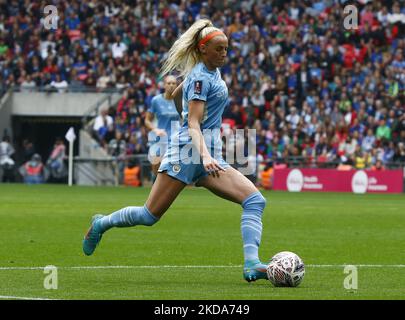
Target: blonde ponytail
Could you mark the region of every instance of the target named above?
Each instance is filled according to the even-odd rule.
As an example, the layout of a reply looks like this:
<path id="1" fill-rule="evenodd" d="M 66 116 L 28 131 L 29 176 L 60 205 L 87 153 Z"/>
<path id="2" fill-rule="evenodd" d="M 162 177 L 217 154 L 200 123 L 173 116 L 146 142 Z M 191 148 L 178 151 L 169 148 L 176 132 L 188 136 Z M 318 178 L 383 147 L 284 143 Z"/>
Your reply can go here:
<path id="1" fill-rule="evenodd" d="M 166 60 L 163 65 L 161 71 L 163 76 L 175 70 L 180 72 L 179 76 L 187 76 L 194 66 L 201 61 L 201 56 L 197 45 L 200 40 L 213 31 L 221 31 L 221 30 L 213 26 L 212 22 L 207 19 L 200 19 L 190 26 L 188 30 L 179 37 L 172 46 L 169 51 Z"/>

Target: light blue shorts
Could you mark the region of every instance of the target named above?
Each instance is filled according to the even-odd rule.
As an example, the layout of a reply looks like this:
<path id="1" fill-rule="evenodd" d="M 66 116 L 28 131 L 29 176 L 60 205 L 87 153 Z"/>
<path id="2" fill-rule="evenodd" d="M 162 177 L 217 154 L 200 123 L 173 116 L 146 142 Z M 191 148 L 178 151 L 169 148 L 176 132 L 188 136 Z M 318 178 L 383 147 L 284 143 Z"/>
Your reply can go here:
<path id="1" fill-rule="evenodd" d="M 200 163 L 191 163 L 179 160 L 178 161 L 178 157 L 170 157 L 171 152 L 172 150 L 169 145 L 168 151 L 166 153 L 158 170 L 158 172 L 166 172 L 170 176 L 176 179 L 181 181 L 186 184 L 193 184 L 197 182 L 202 178 L 208 176 L 208 172 L 204 168 L 201 160 Z M 216 159 L 221 167 L 225 169 L 229 168 L 231 166 L 221 157 L 217 157 Z"/>

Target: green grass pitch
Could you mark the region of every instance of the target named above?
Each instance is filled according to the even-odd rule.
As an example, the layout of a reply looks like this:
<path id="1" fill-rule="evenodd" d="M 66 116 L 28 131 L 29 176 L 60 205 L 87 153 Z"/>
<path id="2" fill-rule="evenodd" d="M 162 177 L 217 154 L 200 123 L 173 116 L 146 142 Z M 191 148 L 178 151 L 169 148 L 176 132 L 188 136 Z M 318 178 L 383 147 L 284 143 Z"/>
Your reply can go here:
<path id="1" fill-rule="evenodd" d="M 263 218 L 263 232 L 260 254 L 261 260 L 266 260 L 279 251 L 293 251 L 303 259 L 306 266 L 306 276 L 298 288 L 276 288 L 264 280 L 249 284 L 242 279 L 242 243 L 240 229 L 241 208 L 236 204 L 221 199 L 201 188 L 186 188 L 160 222 L 151 228 L 142 226 L 107 231 L 93 257 L 83 256 L 81 244 L 93 213 L 109 213 L 128 205 L 143 205 L 149 193 L 149 188 L 71 187 L 56 185 L 29 186 L 0 184 L 0 299 L 16 297 L 66 299 L 220 299 L 405 299 L 405 195 L 361 195 L 329 193 L 287 193 L 262 191 L 268 201 Z M 58 268 L 58 289 L 49 291 L 44 288 L 44 266 L 52 265 Z M 357 289 L 345 289 L 344 265 L 356 265 L 358 273 Z"/>

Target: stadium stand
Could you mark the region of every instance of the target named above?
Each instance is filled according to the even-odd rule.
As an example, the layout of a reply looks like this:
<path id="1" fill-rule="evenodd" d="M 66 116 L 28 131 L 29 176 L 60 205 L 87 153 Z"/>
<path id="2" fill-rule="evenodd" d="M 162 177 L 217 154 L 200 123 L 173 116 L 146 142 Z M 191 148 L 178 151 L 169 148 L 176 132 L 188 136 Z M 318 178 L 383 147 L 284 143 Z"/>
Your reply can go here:
<path id="1" fill-rule="evenodd" d="M 148 147 L 146 129 L 143 122 L 153 96 L 162 90 L 162 80 L 159 76 L 161 61 L 176 38 L 196 19 L 207 17 L 225 31 L 230 40 L 228 63 L 221 71 L 229 89 L 231 99 L 223 118 L 228 130 L 256 128 L 258 162 L 277 165 L 337 168 L 341 164 L 359 168 L 375 168 L 377 164 L 386 167 L 399 167 L 405 164 L 405 108 L 404 91 L 405 79 L 404 36 L 405 12 L 404 1 L 338 1 L 326 0 L 280 1 L 133 1 L 115 0 L 107 3 L 97 0 L 85 2 L 75 1 L 53 1 L 58 8 L 58 30 L 47 30 L 41 27 L 43 1 L 13 1 L 0 3 L 0 80 L 2 93 L 12 86 L 16 90 L 52 90 L 60 92 L 89 89 L 96 91 L 119 90 L 123 94 L 117 105 L 108 111 L 114 122 L 114 130 L 121 133 L 126 143 L 126 155 L 146 154 Z M 342 26 L 343 8 L 345 4 L 353 4 L 359 9 L 359 24 L 357 30 L 347 30 Z M 112 135 L 101 144 L 107 148 Z"/>

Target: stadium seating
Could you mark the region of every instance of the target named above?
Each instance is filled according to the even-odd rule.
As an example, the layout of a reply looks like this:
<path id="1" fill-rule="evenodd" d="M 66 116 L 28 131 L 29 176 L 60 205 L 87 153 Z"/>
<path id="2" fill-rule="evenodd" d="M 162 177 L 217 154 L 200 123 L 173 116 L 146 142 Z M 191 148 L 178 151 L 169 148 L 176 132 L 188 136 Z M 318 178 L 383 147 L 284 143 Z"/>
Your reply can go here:
<path id="1" fill-rule="evenodd" d="M 27 86 L 40 89 L 58 81 L 66 81 L 69 88 L 89 88 L 99 92 L 110 89 L 119 90 L 124 95 L 117 107 L 108 111 L 115 120 L 115 129 L 123 132 L 127 145 L 126 155 L 146 153 L 148 148 L 144 117 L 153 96 L 163 88 L 159 72 L 162 60 L 177 37 L 196 19 L 209 17 L 215 25 L 223 29 L 230 40 L 227 64 L 221 71 L 229 89 L 230 104 L 224 115 L 224 121 L 231 130 L 239 128 L 255 128 L 257 133 L 259 161 L 292 165 L 337 166 L 342 163 L 355 166 L 356 158 L 371 158 L 365 165 L 372 166 L 380 159 L 387 168 L 405 164 L 405 152 L 398 144 L 405 142 L 405 121 L 404 86 L 405 82 L 404 33 L 405 9 L 400 1 L 355 1 L 359 16 L 359 26 L 354 30 L 346 30 L 342 24 L 344 3 L 329 0 L 285 1 L 232 1 L 225 3 L 214 1 L 195 1 L 130 2 L 119 0 L 107 4 L 99 0 L 84 3 L 75 0 L 68 2 L 58 2 L 58 23 L 56 31 L 43 28 L 43 15 L 38 1 L 25 8 L 25 1 L 15 1 L 3 8 L 0 35 L 0 68 L 2 92 L 11 87 L 18 89 Z M 364 149 L 362 143 L 369 128 L 376 138 L 371 149 Z M 377 131 L 386 132 L 387 136 L 378 136 Z M 298 113 L 291 115 L 293 107 Z M 386 123 L 380 128 L 382 118 Z"/>

